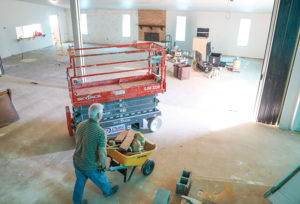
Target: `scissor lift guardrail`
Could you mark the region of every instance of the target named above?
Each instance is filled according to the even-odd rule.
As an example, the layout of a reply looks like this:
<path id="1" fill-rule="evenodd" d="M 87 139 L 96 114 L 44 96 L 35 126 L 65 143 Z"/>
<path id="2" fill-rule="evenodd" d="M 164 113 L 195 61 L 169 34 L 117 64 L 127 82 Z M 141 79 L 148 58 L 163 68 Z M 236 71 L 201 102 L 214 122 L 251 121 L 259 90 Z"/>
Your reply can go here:
<path id="1" fill-rule="evenodd" d="M 156 99 L 156 94 L 166 92 L 166 77 L 165 54 L 165 48 L 153 42 L 147 42 L 145 43 L 139 43 L 114 46 L 98 47 L 75 49 L 70 49 L 69 52 L 74 54 L 70 55 L 70 67 L 67 68 L 67 76 L 69 92 L 72 104 L 73 114 L 67 106 L 66 112 L 69 132 L 71 136 L 79 123 L 87 118 L 87 110 L 90 105 L 94 103 L 103 103 L 105 107 L 103 120 L 100 123 L 110 136 L 115 135 L 119 132 L 130 129 L 132 124 L 137 124 L 141 127 L 143 119 L 147 119 L 151 123 L 149 127 L 154 124 L 153 120 L 162 114 L 157 108 L 158 99 Z M 107 55 L 126 54 L 135 54 L 138 53 L 146 53 L 148 56 L 142 59 L 135 59 L 93 64 L 76 65 L 76 61 L 87 58 L 98 57 Z M 123 70 L 114 70 L 107 72 L 100 72 L 81 75 L 77 74 L 79 69 L 97 68 L 108 65 L 116 65 L 126 63 L 133 63 L 136 62 L 147 62 L 148 66 L 139 68 L 133 67 Z M 119 48 L 138 47 L 141 46 L 147 46 L 147 49 L 139 49 L 111 52 L 113 51 L 105 52 L 105 48 Z M 115 78 L 110 77 L 116 74 L 128 73 L 126 72 L 137 73 L 135 76 L 127 76 Z M 105 80 L 92 80 L 94 77 L 105 76 Z M 82 51 L 87 53 L 76 55 L 76 51 Z M 99 51 L 103 53 L 95 53 L 91 54 L 86 52 Z M 141 75 L 139 72 L 145 70 L 145 74 Z M 155 123 L 160 125 L 161 121 L 155 121 Z"/>

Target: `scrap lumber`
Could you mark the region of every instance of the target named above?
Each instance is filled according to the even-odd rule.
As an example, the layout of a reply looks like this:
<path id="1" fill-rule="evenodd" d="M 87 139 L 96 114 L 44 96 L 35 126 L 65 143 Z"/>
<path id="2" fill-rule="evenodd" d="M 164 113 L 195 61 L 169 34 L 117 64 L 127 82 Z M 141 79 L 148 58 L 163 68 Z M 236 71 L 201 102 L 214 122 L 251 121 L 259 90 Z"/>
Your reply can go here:
<path id="1" fill-rule="evenodd" d="M 134 138 L 134 135 L 137 133 L 131 129 L 128 131 L 128 133 L 120 146 L 120 150 L 125 151 L 127 151 L 129 148 Z"/>
<path id="2" fill-rule="evenodd" d="M 115 138 L 115 142 L 118 143 L 119 141 L 119 143 L 123 142 L 123 141 L 127 135 L 128 133 L 128 131 L 124 131 L 122 132 Z"/>

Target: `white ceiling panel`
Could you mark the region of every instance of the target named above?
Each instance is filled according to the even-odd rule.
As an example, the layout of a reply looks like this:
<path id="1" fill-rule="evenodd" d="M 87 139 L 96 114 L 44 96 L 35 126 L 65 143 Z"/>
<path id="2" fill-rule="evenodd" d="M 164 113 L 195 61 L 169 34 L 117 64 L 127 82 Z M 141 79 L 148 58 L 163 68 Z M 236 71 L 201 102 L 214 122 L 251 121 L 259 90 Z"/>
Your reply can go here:
<path id="1" fill-rule="evenodd" d="M 81 9 L 93 9 L 97 8 L 110 9 L 153 9 L 176 10 L 189 10 L 212 11 L 222 11 L 245 12 L 264 13 L 268 13 L 272 11 L 273 4 L 274 0 L 215 0 L 80 0 Z M 69 0 L 19 0 L 38 4 L 51 5 L 60 7 L 65 8 L 69 8 Z"/>

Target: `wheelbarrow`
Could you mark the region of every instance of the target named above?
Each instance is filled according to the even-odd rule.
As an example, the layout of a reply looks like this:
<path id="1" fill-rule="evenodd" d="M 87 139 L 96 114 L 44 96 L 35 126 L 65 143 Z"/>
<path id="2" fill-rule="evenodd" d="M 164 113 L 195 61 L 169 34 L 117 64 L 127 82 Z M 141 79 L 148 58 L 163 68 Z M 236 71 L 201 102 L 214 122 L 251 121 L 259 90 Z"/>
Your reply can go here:
<path id="1" fill-rule="evenodd" d="M 146 176 L 150 175 L 153 171 L 155 166 L 155 162 L 153 160 L 149 159 L 150 156 L 157 148 L 156 144 L 155 144 L 146 138 L 145 139 L 144 151 L 136 153 L 127 153 L 127 155 L 120 152 L 116 149 L 111 148 L 110 149 L 108 145 L 107 152 L 108 155 L 111 159 L 110 164 L 110 168 L 104 170 L 107 171 L 111 171 L 109 172 L 117 171 L 121 173 L 124 177 L 124 181 L 125 183 L 129 182 L 136 168 L 137 167 L 141 167 L 141 171 L 144 176 Z M 129 154 L 134 154 L 132 155 Z"/>

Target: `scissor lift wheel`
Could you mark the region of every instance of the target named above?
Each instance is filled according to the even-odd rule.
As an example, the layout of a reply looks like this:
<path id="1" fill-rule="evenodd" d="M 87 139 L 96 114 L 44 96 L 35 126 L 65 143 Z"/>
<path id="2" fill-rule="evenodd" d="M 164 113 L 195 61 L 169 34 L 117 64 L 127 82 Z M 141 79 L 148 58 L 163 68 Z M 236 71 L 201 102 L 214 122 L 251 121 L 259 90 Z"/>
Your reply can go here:
<path id="1" fill-rule="evenodd" d="M 162 119 L 159 117 L 154 117 L 156 118 L 152 118 L 148 119 L 148 128 L 149 128 L 151 132 L 155 132 L 161 128 L 162 124 Z"/>
<path id="2" fill-rule="evenodd" d="M 141 170 L 144 176 L 147 176 L 151 174 L 155 166 L 155 162 L 153 160 L 149 159 L 142 165 L 142 166 Z"/>

